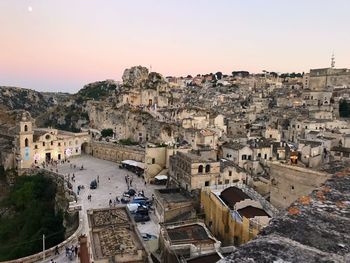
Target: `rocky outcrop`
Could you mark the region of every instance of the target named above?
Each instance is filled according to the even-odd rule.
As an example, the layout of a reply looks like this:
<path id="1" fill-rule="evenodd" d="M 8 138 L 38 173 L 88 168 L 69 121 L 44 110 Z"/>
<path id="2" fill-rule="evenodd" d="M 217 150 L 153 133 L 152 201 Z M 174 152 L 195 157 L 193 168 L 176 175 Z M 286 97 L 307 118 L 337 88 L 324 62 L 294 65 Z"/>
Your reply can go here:
<path id="1" fill-rule="evenodd" d="M 125 70 L 122 77 L 123 82 L 123 86 L 126 88 L 132 88 L 139 89 L 143 88 L 145 81 L 147 80 L 149 71 L 146 67 L 138 66 L 134 66 L 129 69 L 125 69 Z"/>
<path id="2" fill-rule="evenodd" d="M 276 218 L 271 221 L 269 226 L 262 231 L 257 238 L 240 247 L 231 255 L 225 259 L 220 261 L 220 263 L 229 262 L 241 263 L 287 262 L 350 262 L 350 178 L 349 171 L 346 171 L 337 173 L 322 186 L 314 191 L 308 196 L 302 197 L 297 201 L 291 205 L 286 214 Z"/>

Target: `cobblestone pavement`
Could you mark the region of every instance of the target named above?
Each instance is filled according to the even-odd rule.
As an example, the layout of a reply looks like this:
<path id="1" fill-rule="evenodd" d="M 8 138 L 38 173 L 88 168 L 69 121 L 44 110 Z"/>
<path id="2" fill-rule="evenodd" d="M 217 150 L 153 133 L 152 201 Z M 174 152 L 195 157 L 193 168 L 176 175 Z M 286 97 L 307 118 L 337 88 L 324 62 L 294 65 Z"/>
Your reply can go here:
<path id="1" fill-rule="evenodd" d="M 119 168 L 119 164 L 112 162 L 99 159 L 87 155 L 71 158 L 70 163 L 60 164 L 58 166 L 58 173 L 65 175 L 68 179 L 68 175 L 72 178 L 73 173 L 75 177 L 75 182 L 70 181 L 73 185 L 73 189 L 76 194 L 78 185 L 82 185 L 85 187 L 80 192 L 78 196 L 77 204 L 82 206 L 80 216 L 83 220 L 82 234 L 88 235 L 89 231 L 86 212 L 88 209 L 109 207 L 109 200 L 114 200 L 118 196 L 120 198 L 125 191 L 127 191 L 127 185 L 125 181 L 125 176 L 128 175 L 132 178 L 132 188 L 138 192 L 139 191 L 144 190 L 145 196 L 151 198 L 155 188 L 164 188 L 164 186 L 158 186 L 147 184 L 145 187 L 144 180 L 131 172 Z M 149 233 L 158 236 L 159 234 L 159 225 L 153 211 L 150 215 L 151 217 L 151 221 L 144 223 L 137 223 L 138 230 L 142 233 Z M 44 262 L 50 262 L 51 259 L 58 263 L 70 261 L 65 256 L 64 250 L 62 251 L 59 256 L 49 258 Z M 90 182 L 98 177 L 99 177 L 99 183 L 97 189 L 90 189 Z M 91 201 L 87 198 L 89 194 L 92 196 Z M 79 169 L 83 166 L 83 170 Z M 78 261 L 76 259 L 71 262 Z"/>

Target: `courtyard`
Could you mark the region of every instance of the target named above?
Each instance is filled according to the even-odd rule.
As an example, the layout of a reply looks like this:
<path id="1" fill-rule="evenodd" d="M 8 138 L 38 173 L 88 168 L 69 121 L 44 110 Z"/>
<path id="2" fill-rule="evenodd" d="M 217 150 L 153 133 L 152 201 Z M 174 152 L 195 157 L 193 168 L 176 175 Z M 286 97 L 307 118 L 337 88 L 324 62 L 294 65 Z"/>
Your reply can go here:
<path id="1" fill-rule="evenodd" d="M 90 209 L 110 208 L 109 200 L 112 200 L 112 207 L 116 197 L 121 198 L 124 192 L 128 190 L 128 187 L 125 178 L 127 175 L 132 180 L 132 184 L 130 188 L 134 189 L 136 192 L 143 191 L 145 196 L 151 199 L 155 189 L 160 189 L 166 186 L 161 186 L 146 184 L 142 177 L 139 177 L 135 174 L 125 169 L 119 168 L 119 164 L 113 162 L 95 158 L 88 155 L 84 155 L 72 158 L 71 158 L 69 163 L 59 164 L 57 167 L 59 173 L 64 175 L 72 183 L 74 192 L 78 193 L 78 186 L 83 186 L 84 188 L 79 191 L 79 195 L 77 195 L 77 205 L 81 205 L 80 217 L 83 221 L 82 234 L 89 236 L 89 229 L 86 211 Z M 160 228 L 154 212 L 150 211 L 150 221 L 142 223 L 137 223 L 138 230 L 142 233 L 146 233 L 158 236 Z M 53 259 L 57 262 L 67 262 L 63 250 L 60 256 Z M 96 189 L 90 189 L 90 182 L 98 179 L 98 185 Z M 75 178 L 73 182 L 72 180 L 73 173 Z M 90 194 L 91 196 L 91 200 L 87 199 Z M 124 206 L 121 203 L 115 206 Z M 48 168 L 52 168 L 50 165 Z"/>

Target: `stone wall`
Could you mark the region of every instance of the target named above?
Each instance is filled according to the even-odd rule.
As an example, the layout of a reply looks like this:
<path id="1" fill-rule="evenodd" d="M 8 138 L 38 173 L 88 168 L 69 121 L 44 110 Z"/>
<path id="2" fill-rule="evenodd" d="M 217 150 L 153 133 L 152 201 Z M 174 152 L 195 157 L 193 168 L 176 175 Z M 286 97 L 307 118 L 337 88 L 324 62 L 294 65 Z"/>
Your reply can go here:
<path id="1" fill-rule="evenodd" d="M 113 143 L 102 142 L 92 141 L 86 148 L 86 153 L 87 153 L 97 158 L 112 161 L 119 163 L 124 160 L 133 160 L 143 162 L 145 161 L 145 151 L 143 148 L 136 146 L 128 146 L 120 145 Z"/>
<path id="2" fill-rule="evenodd" d="M 310 194 L 311 191 L 326 181 L 329 176 L 328 174 L 296 166 L 284 164 L 277 162 L 272 162 L 274 163 L 269 163 L 270 169 L 271 186 L 270 197 L 271 204 L 276 207 L 280 209 L 286 208 L 299 197 Z"/>

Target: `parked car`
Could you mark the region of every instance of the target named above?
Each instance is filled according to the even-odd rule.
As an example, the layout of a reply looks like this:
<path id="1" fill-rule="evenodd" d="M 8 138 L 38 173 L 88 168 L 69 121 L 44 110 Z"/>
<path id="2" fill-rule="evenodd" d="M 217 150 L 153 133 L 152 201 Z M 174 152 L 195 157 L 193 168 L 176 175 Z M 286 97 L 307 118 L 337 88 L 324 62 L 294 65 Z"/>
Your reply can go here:
<path id="1" fill-rule="evenodd" d="M 135 222 L 145 222 L 150 221 L 150 219 L 149 215 L 144 215 L 137 213 L 134 215 L 134 218 Z"/>
<path id="2" fill-rule="evenodd" d="M 91 181 L 90 185 L 90 189 L 96 189 L 97 187 L 97 182 L 98 181 L 95 180 Z"/>
<path id="3" fill-rule="evenodd" d="M 121 202 L 124 204 L 126 204 L 130 202 L 130 196 L 126 194 L 124 194 L 121 199 Z"/>
<path id="4" fill-rule="evenodd" d="M 148 207 L 152 205 L 152 202 L 148 200 L 139 199 L 135 199 L 130 202 L 136 204 L 137 204 Z"/>
<path id="5" fill-rule="evenodd" d="M 129 189 L 126 193 L 130 195 L 130 196 L 134 196 L 136 193 L 137 192 L 133 189 Z"/>
<path id="6" fill-rule="evenodd" d="M 153 240 L 158 238 L 157 236 L 146 233 L 141 233 L 141 235 L 144 241 L 146 241 Z"/>
<path id="7" fill-rule="evenodd" d="M 146 215 L 148 215 L 149 212 L 147 211 L 149 211 L 147 207 L 145 206 L 138 206 L 137 210 L 136 211 L 137 214 Z"/>
<path id="8" fill-rule="evenodd" d="M 127 207 L 130 212 L 131 214 L 132 212 L 132 214 L 137 212 L 139 205 L 140 204 L 131 203 L 126 205 L 128 206 Z"/>

